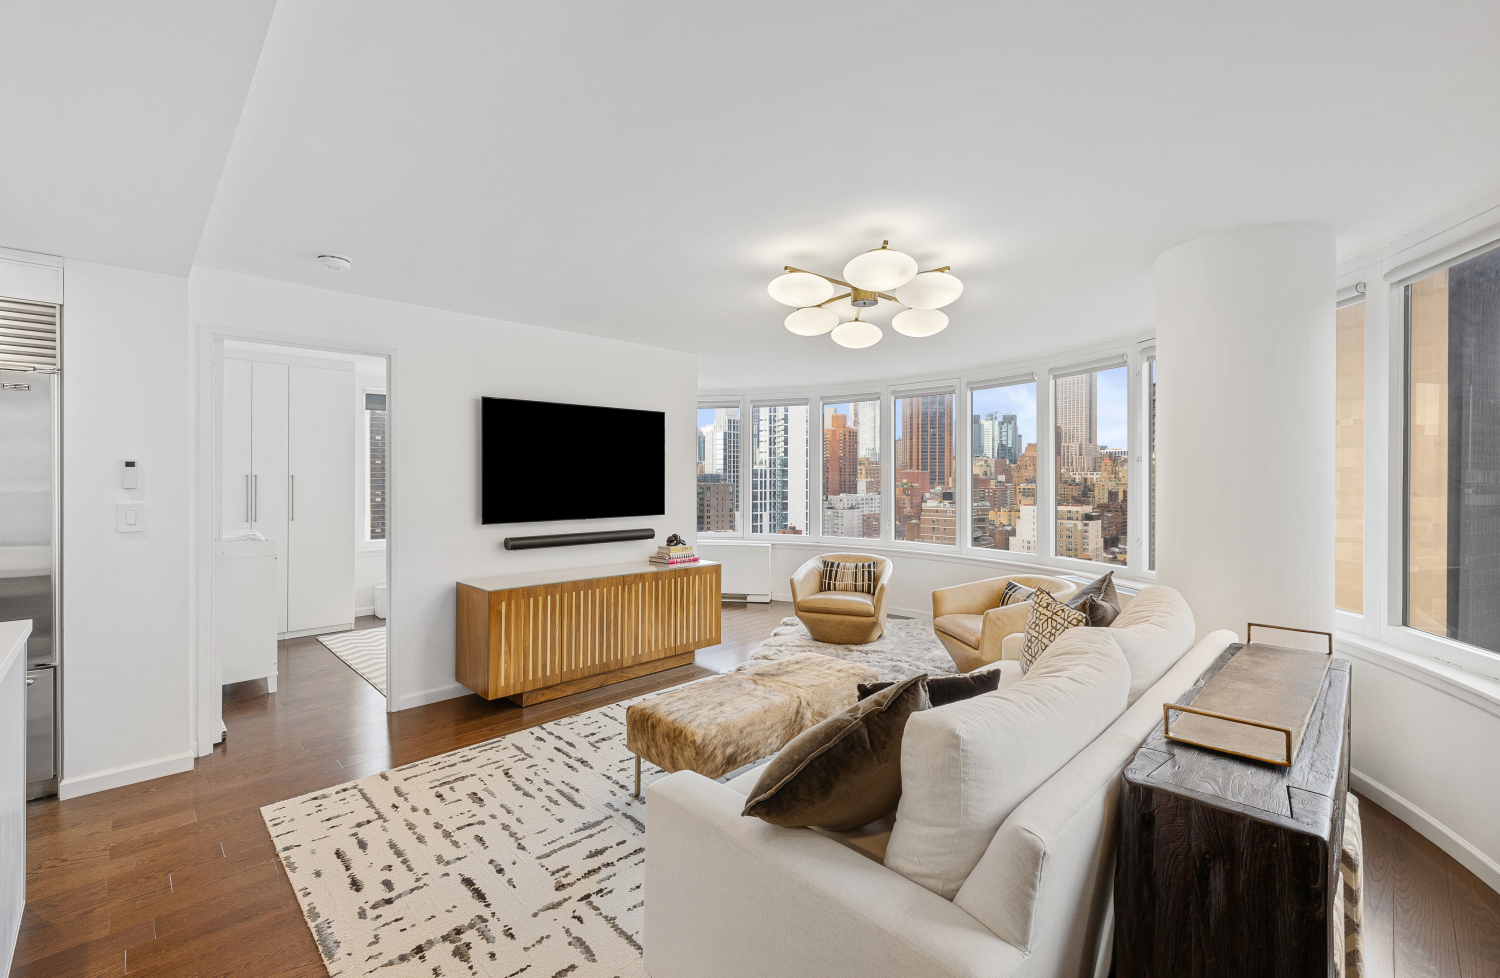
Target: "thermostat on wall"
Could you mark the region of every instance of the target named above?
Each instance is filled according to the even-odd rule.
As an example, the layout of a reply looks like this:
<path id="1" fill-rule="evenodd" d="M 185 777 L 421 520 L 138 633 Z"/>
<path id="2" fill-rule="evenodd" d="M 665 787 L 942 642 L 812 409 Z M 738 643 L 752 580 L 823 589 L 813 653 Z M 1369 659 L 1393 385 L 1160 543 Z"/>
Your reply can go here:
<path id="1" fill-rule="evenodd" d="M 138 488 L 138 468 L 136 460 L 124 460 L 122 468 L 122 487 L 126 489 L 134 489 Z"/>

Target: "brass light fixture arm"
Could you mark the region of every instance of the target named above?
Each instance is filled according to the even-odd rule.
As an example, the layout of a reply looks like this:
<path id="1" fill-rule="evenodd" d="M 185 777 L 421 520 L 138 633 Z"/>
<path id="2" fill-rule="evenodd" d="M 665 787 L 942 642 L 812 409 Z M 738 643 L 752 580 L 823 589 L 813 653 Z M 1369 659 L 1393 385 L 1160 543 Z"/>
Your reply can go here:
<path id="1" fill-rule="evenodd" d="M 814 275 L 834 284 L 852 291 L 847 294 L 831 298 L 820 305 L 830 302 L 849 297 L 855 287 L 844 281 L 828 276 L 791 266 L 784 266 L 784 270 L 788 272 L 797 272 Z M 901 305 L 900 300 L 892 295 L 882 292 L 874 292 L 879 297 Z"/>

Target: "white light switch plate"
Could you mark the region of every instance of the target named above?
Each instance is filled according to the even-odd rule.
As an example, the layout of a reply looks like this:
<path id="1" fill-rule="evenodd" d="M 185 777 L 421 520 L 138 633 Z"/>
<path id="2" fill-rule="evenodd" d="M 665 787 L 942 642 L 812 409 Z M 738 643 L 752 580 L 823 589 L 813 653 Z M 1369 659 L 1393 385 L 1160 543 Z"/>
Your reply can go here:
<path id="1" fill-rule="evenodd" d="M 117 532 L 143 532 L 146 528 L 146 507 L 144 502 L 123 502 L 117 504 Z"/>

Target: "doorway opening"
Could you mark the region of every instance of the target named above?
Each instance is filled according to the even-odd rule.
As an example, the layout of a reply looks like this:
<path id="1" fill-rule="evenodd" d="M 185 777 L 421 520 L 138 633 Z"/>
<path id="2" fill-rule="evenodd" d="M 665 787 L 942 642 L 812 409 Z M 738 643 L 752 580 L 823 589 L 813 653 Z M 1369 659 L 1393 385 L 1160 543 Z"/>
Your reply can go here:
<path id="1" fill-rule="evenodd" d="M 253 715 L 265 696 L 276 696 L 278 711 L 293 700 L 309 709 L 336 707 L 372 716 L 389 710 L 388 531 L 390 525 L 388 357 L 233 338 L 215 340 L 216 416 L 216 501 L 213 578 L 214 683 L 220 688 L 218 728 L 222 736 L 232 733 L 233 717 Z"/>

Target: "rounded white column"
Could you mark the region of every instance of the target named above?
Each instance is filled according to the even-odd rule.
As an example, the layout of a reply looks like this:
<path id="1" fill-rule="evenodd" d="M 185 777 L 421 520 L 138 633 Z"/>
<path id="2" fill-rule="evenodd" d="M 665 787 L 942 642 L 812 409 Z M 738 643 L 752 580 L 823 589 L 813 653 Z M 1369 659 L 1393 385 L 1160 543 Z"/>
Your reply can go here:
<path id="1" fill-rule="evenodd" d="M 1198 636 L 1225 627 L 1242 636 L 1248 621 L 1330 631 L 1334 622 L 1335 451 L 1335 239 L 1330 226 L 1298 223 L 1252 227 L 1210 235 L 1172 248 L 1157 259 L 1157 581 L 1180 590 L 1195 614 Z"/>

